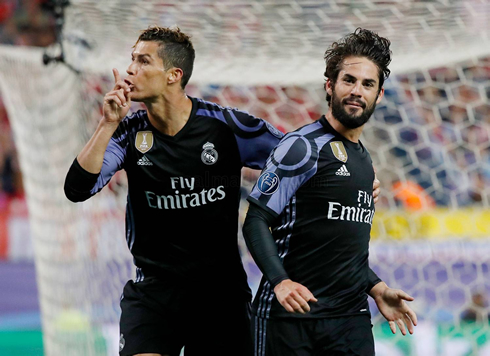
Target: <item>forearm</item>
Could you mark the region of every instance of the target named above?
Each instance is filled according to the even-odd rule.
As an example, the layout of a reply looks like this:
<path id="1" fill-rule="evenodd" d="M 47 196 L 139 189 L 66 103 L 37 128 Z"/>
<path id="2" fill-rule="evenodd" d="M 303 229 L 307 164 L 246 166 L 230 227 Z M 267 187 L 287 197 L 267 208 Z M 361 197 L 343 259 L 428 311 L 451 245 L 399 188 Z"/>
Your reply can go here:
<path id="1" fill-rule="evenodd" d="M 96 184 L 99 174 L 95 174 L 88 172 L 82 168 L 75 158 L 68 172 L 65 180 L 64 189 L 65 194 L 68 199 L 73 202 L 78 202 L 85 201 L 93 195 L 92 190 Z"/>
<path id="2" fill-rule="evenodd" d="M 103 187 L 110 179 L 110 178 L 119 167 L 121 154 L 117 155 L 119 146 L 113 144 L 108 157 L 106 156 L 110 140 L 118 125 L 116 124 L 107 124 L 103 118 L 92 137 L 82 150 L 71 166 L 66 176 L 64 188 L 65 194 L 68 199 L 74 202 L 84 201 L 93 195 Z M 105 156 L 107 159 L 105 169 L 103 167 Z M 100 172 L 103 168 L 104 172 Z"/>
<path id="3" fill-rule="evenodd" d="M 77 157 L 77 161 L 83 169 L 90 173 L 96 174 L 100 173 L 103 163 L 105 152 L 111 138 L 118 126 L 118 123 L 107 123 L 103 118 L 100 122 L 94 134 L 84 147 Z"/>
<path id="4" fill-rule="evenodd" d="M 274 287 L 283 280 L 288 279 L 288 275 L 283 266 L 278 254 L 277 248 L 272 235 L 269 229 L 271 217 L 253 204 L 251 204 L 243 227 L 243 232 L 247 246 L 253 257 L 255 262 L 265 277 L 271 284 Z"/>

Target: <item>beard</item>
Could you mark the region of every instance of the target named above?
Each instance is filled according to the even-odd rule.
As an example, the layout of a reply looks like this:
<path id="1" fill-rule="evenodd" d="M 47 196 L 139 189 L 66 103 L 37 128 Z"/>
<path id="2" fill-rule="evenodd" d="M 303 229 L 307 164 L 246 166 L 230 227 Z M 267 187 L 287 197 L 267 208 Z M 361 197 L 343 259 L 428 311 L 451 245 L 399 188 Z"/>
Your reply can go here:
<path id="1" fill-rule="evenodd" d="M 351 97 L 345 99 L 341 101 L 336 95 L 334 90 L 332 90 L 331 104 L 332 108 L 332 113 L 333 117 L 339 121 L 342 125 L 350 129 L 354 129 L 359 127 L 365 124 L 369 120 L 373 113 L 376 107 L 376 102 L 378 95 L 371 105 L 367 105 L 362 102 L 358 99 Z M 345 108 L 348 101 L 355 102 L 361 106 L 362 112 L 358 114 L 349 113 Z"/>

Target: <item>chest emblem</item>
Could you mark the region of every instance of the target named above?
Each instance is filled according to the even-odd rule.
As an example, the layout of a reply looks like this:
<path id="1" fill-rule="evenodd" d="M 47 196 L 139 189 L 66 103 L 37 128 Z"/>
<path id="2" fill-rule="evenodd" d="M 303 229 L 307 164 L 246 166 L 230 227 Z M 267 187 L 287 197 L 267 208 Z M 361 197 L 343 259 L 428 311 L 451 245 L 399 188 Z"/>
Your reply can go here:
<path id="1" fill-rule="evenodd" d="M 201 155 L 201 159 L 205 165 L 211 165 L 216 163 L 218 159 L 218 153 L 214 148 L 214 144 L 207 142 L 207 143 L 203 145 L 203 151 Z"/>
<path id="2" fill-rule="evenodd" d="M 135 143 L 135 145 L 136 149 L 142 153 L 145 153 L 149 151 L 153 146 L 154 141 L 153 134 L 151 131 L 139 131 L 136 136 Z"/>
<path id="3" fill-rule="evenodd" d="M 330 142 L 330 145 L 333 153 L 336 158 L 344 163 L 347 162 L 348 156 L 345 148 L 342 142 L 340 141 L 333 141 L 335 142 Z"/>

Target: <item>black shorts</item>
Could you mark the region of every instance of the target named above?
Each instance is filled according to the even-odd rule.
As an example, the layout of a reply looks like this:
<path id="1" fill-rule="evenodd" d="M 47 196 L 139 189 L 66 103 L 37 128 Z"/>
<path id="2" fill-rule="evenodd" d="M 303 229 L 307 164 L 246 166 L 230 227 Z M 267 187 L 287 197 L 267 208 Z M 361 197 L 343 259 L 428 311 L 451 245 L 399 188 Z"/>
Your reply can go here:
<path id="1" fill-rule="evenodd" d="M 350 355 L 371 356 L 375 355 L 371 321 L 369 315 L 355 315 L 350 317 L 315 319 L 301 319 L 297 318 L 279 319 L 265 319 L 254 316 L 255 332 L 255 356 L 315 356 L 326 355 L 331 356 Z"/>
<path id="2" fill-rule="evenodd" d="M 126 356 L 142 353 L 158 353 L 163 355 L 178 356 L 185 345 L 185 356 L 202 355 L 226 355 L 251 356 L 253 352 L 252 330 L 250 320 L 250 303 L 246 297 L 228 292 L 219 292 L 202 288 L 188 288 L 167 283 L 155 278 L 148 278 L 138 283 L 130 281 L 125 285 L 121 302 L 122 313 L 120 323 L 120 356 Z"/>

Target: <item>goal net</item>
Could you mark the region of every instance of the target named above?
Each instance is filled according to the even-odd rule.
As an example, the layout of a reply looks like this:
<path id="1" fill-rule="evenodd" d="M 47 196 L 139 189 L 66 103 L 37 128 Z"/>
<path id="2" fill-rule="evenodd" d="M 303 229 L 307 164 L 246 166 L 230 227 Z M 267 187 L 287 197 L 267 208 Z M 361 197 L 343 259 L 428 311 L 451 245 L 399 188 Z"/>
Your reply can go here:
<path id="1" fill-rule="evenodd" d="M 135 274 L 124 237 L 124 211 L 126 200 L 126 182 L 124 173 L 117 174 L 103 191 L 83 204 L 72 204 L 64 197 L 63 184 L 68 167 L 96 127 L 101 115 L 102 97 L 112 86 L 111 68 L 116 67 L 122 74 L 129 64 L 131 48 L 141 31 L 151 25 L 176 26 L 191 35 L 196 49 L 195 69 L 186 92 L 190 95 L 245 110 L 272 123 L 286 133 L 316 119 L 327 110 L 323 88 L 324 50 L 334 41 L 362 26 L 391 39 L 394 56 L 391 77 L 385 84 L 386 94 L 361 138 L 370 151 L 382 183 L 382 194 L 373 223 L 370 265 L 392 288 L 402 288 L 417 299 L 411 305 L 419 315 L 420 324 L 412 337 L 390 336 L 383 318 L 372 305 L 377 355 L 490 355 L 489 307 L 486 300 L 490 298 L 490 5 L 486 0 L 403 1 L 399 0 L 187 1 L 147 1 L 143 2 L 72 0 L 65 11 L 64 42 L 66 60 L 79 74 L 60 64 L 43 66 L 41 49 L 0 46 L 0 93 L 6 105 L 20 159 L 29 210 L 34 247 L 46 355 L 118 355 L 119 300 L 124 283 Z M 251 286 L 255 289 L 261 276 L 245 248 L 241 250 Z M 258 172 L 243 170 L 244 192 L 252 187 Z M 247 206 L 244 202 L 241 213 L 242 219 Z"/>

